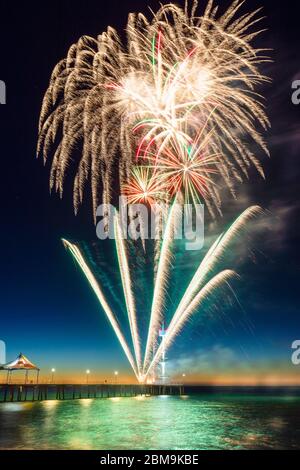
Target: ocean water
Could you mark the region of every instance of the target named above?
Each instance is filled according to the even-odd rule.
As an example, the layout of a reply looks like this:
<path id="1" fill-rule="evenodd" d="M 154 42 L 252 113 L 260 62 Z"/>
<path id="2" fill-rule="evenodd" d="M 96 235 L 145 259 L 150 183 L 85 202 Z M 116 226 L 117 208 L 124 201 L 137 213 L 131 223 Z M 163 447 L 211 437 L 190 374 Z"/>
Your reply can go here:
<path id="1" fill-rule="evenodd" d="M 157 450 L 251 449 L 300 449 L 300 398 L 296 396 L 284 396 L 222 395 L 202 395 L 177 396 L 73 400 L 75 401 L 50 401 L 30 403 L 12 403 L 0 404 L 0 449 L 90 449 L 99 450 L 128 449 Z"/>

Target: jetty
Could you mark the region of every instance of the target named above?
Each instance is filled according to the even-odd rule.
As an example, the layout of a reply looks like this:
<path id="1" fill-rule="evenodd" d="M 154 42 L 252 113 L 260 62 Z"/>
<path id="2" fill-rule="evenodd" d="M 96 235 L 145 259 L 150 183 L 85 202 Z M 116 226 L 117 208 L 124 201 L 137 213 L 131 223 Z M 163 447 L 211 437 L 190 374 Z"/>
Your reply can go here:
<path id="1" fill-rule="evenodd" d="M 184 395 L 184 385 L 170 384 L 154 384 L 148 385 L 132 384 L 134 385 L 126 384 L 70 384 L 0 384 L 0 403 L 11 402 L 29 402 L 49 400 L 71 400 L 95 398 L 108 398 L 145 396 L 176 395 Z"/>

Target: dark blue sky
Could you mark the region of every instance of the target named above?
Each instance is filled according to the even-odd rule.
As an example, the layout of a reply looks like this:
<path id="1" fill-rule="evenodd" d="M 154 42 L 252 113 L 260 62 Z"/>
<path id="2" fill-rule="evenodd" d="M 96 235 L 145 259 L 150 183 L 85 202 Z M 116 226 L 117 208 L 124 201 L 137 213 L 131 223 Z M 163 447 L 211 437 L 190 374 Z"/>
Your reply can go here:
<path id="1" fill-rule="evenodd" d="M 110 25 L 119 29 L 125 26 L 128 12 L 139 10 L 146 12 L 148 3 L 155 9 L 159 3 L 155 1 L 84 1 L 79 8 L 72 1 L 12 2 L 2 0 L 0 20 L 0 79 L 5 81 L 7 86 L 7 104 L 0 107 L 1 202 L 0 338 L 6 341 L 8 359 L 13 359 L 21 350 L 44 369 L 44 375 L 52 366 L 65 371 L 83 371 L 88 367 L 95 371 L 107 369 L 106 376 L 117 368 L 127 374 L 129 367 L 94 295 L 79 270 L 61 244 L 61 237 L 82 240 L 96 239 L 89 203 L 87 200 L 78 217 L 74 218 L 70 190 L 62 202 L 56 195 L 50 197 L 48 186 L 49 168 L 43 168 L 42 162 L 35 159 L 38 120 L 41 102 L 53 68 L 59 60 L 65 56 L 70 45 L 84 34 L 95 36 Z M 199 357 L 199 361 L 188 365 L 195 376 L 203 370 L 204 350 L 207 364 L 216 363 L 215 355 L 230 357 L 227 364 L 217 364 L 218 373 L 229 365 L 238 371 L 238 363 L 246 367 L 255 365 L 269 370 L 290 371 L 299 375 L 300 371 L 290 366 L 290 346 L 293 340 L 300 338 L 299 297 L 299 178 L 300 174 L 299 153 L 300 134 L 299 123 L 300 108 L 291 104 L 291 84 L 300 74 L 299 12 L 291 0 L 282 4 L 264 0 L 257 2 L 252 0 L 247 3 L 250 10 L 263 5 L 268 31 L 260 40 L 261 47 L 272 47 L 274 63 L 265 69 L 274 82 L 264 90 L 272 127 L 267 136 L 272 158 L 264 163 L 267 176 L 266 183 L 254 174 L 249 184 L 241 188 L 238 202 L 228 201 L 224 211 L 224 219 L 219 221 L 220 229 L 248 205 L 257 203 L 271 210 L 273 214 L 265 224 L 263 234 L 255 246 L 256 264 L 246 263 L 241 267 L 243 279 L 238 292 L 248 319 L 254 325 L 254 334 L 250 333 L 239 321 L 240 312 L 234 307 L 226 314 L 233 319 L 234 326 L 230 326 L 230 321 L 195 319 L 169 353 L 170 361 L 177 361 L 178 370 L 188 363 L 185 358 Z"/>

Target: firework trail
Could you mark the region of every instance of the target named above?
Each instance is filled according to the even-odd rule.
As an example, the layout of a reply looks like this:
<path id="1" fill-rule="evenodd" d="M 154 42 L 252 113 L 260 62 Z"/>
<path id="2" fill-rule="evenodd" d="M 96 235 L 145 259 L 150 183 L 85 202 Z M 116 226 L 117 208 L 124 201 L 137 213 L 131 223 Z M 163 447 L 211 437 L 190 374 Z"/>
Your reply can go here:
<path id="1" fill-rule="evenodd" d="M 201 293 L 206 293 L 211 281 L 208 279 L 218 264 L 222 261 L 223 257 L 231 243 L 245 231 L 249 222 L 263 213 L 262 207 L 256 206 L 251 206 L 242 213 L 234 222 L 227 231 L 219 236 L 213 244 L 200 264 L 195 274 L 187 288 L 171 320 L 165 339 L 165 348 L 167 349 L 174 340 L 176 336 L 190 316 L 200 304 L 204 298 Z M 230 277 L 235 277 L 238 275 L 232 271 L 227 270 L 212 278 L 217 280 L 226 279 L 226 283 Z M 159 361 L 162 351 L 161 347 L 157 351 L 146 374 L 147 375 L 155 364 Z"/>
<path id="2" fill-rule="evenodd" d="M 251 206 L 242 213 L 229 228 L 226 232 L 220 235 L 212 246 L 208 251 L 206 255 L 200 264 L 192 280 L 187 288 L 171 321 L 170 328 L 171 330 L 193 299 L 195 295 L 203 286 L 207 280 L 208 276 L 212 273 L 217 264 L 221 261 L 229 246 L 246 228 L 248 223 L 253 219 L 263 213 L 262 207 L 257 206 Z"/>
<path id="3" fill-rule="evenodd" d="M 172 255 L 171 246 L 174 239 L 174 232 L 179 210 L 177 202 L 177 199 L 175 199 L 169 213 L 167 224 L 164 231 L 159 257 L 157 271 L 155 280 L 153 297 L 148 333 L 144 359 L 144 371 L 147 365 L 157 337 L 157 332 L 162 321 L 163 317 L 164 298 L 166 293 L 169 271 Z"/>
<path id="4" fill-rule="evenodd" d="M 109 321 L 120 343 L 131 366 L 136 376 L 139 381 L 139 374 L 136 367 L 135 361 L 131 353 L 127 343 L 118 323 L 111 309 L 108 304 L 102 291 L 98 283 L 83 257 L 82 253 L 76 245 L 64 239 L 63 238 L 63 243 L 66 248 L 70 251 L 72 255 L 75 259 L 83 272 L 94 291 Z"/>
<path id="5" fill-rule="evenodd" d="M 164 338 L 164 344 L 161 343 L 157 350 L 145 375 L 147 377 L 151 371 L 154 366 L 158 363 L 161 358 L 163 351 L 163 349 L 167 350 L 187 321 L 192 314 L 199 310 L 201 306 L 214 292 L 219 290 L 224 284 L 229 286 L 229 281 L 239 276 L 234 271 L 230 270 L 226 270 L 219 273 L 210 280 L 200 291 L 186 309 L 176 323 L 172 328 L 168 328 L 167 332 Z"/>
<path id="6" fill-rule="evenodd" d="M 140 344 L 137 323 L 136 313 L 135 302 L 132 290 L 130 271 L 128 263 L 128 258 L 127 254 L 124 240 L 120 225 L 119 215 L 117 214 L 115 217 L 115 237 L 117 253 L 118 257 L 121 276 L 123 288 L 127 309 L 132 340 L 134 348 L 135 356 L 137 364 L 137 367 L 139 378 L 141 374 L 141 357 Z"/>
<path id="7" fill-rule="evenodd" d="M 69 249 L 83 271 L 97 296 L 139 381 L 145 381 L 161 357 L 163 350 L 162 345 L 157 347 L 156 341 L 158 328 L 164 318 L 163 311 L 165 294 L 168 286 L 169 271 L 172 255 L 171 249 L 176 221 L 178 215 L 179 205 L 174 202 L 170 212 L 164 234 L 156 277 L 154 291 L 143 369 L 141 367 L 141 361 L 140 344 L 137 326 L 137 321 L 133 296 L 127 255 L 119 224 L 118 217 L 116 217 L 115 225 L 116 235 L 115 239 L 128 315 L 135 355 L 134 359 L 117 322 L 95 278 L 84 259 L 79 249 L 68 241 L 63 240 L 65 246 Z M 221 287 L 228 285 L 230 280 L 239 277 L 233 270 L 225 270 L 213 276 L 213 271 L 221 261 L 231 243 L 245 231 L 249 222 L 263 212 L 259 206 L 252 206 L 243 212 L 228 229 L 225 233 L 221 234 L 213 244 L 200 264 L 192 280 L 188 286 L 172 318 L 164 340 L 165 351 L 169 348 L 188 320 L 214 292 L 218 292 Z M 150 356 L 154 350 L 154 356 Z"/>

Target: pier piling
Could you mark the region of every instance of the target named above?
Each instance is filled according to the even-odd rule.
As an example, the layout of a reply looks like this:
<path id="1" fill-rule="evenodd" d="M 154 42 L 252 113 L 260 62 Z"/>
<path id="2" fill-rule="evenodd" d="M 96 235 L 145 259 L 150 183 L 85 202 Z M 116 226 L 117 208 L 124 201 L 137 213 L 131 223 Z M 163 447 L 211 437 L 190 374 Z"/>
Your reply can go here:
<path id="1" fill-rule="evenodd" d="M 162 386 L 158 384 L 147 385 L 107 384 L 84 384 L 78 385 L 50 384 L 0 384 L 0 403 L 11 402 L 25 402 L 34 401 L 57 400 L 71 400 L 89 398 L 131 397 L 141 395 L 154 396 L 161 395 L 184 395 L 184 385 L 175 385 L 171 384 Z"/>

